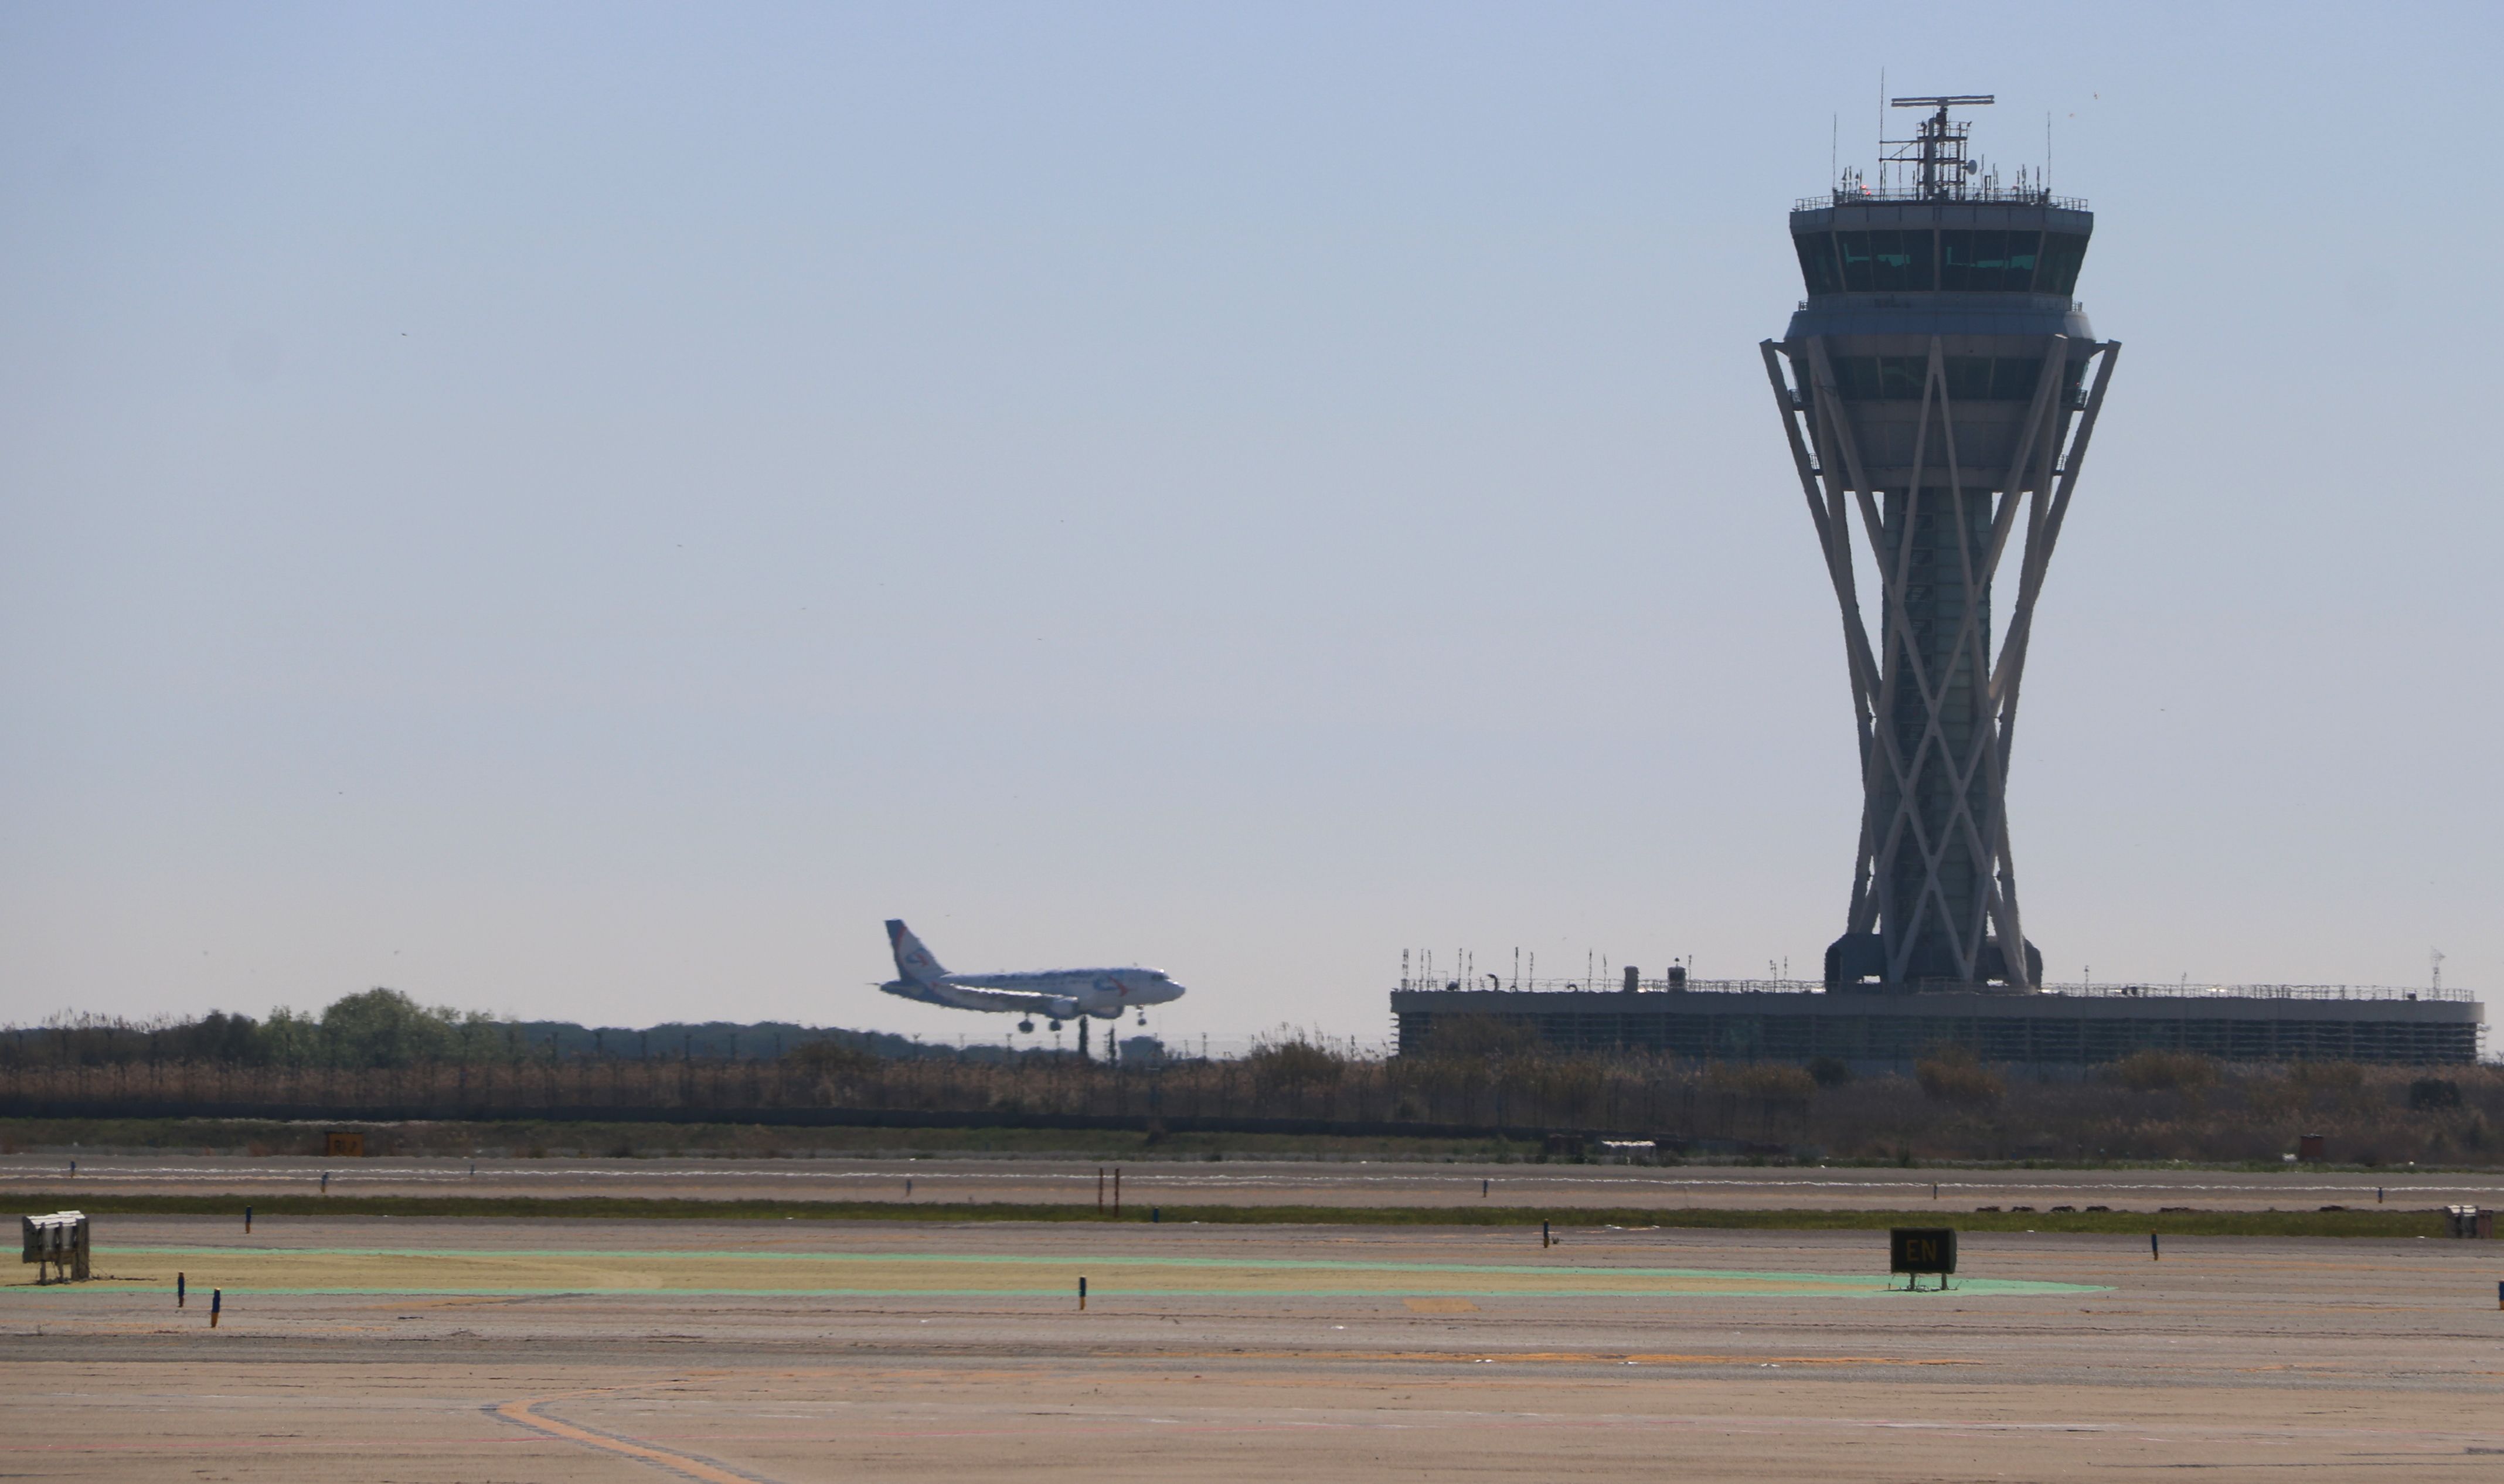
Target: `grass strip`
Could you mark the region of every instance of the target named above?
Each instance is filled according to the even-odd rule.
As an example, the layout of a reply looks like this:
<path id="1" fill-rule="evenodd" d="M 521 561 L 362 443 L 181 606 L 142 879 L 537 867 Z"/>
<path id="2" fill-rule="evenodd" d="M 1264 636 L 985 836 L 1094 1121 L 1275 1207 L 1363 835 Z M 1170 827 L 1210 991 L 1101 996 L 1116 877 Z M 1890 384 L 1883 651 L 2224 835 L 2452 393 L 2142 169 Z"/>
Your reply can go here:
<path id="1" fill-rule="evenodd" d="M 1985 1212 L 1932 1206 L 1902 1210 L 1515 1207 L 1512 1206 L 1393 1207 L 1293 1205 L 1164 1205 L 1165 1221 L 1215 1225 L 1313 1225 L 1428 1226 L 1661 1227 L 1748 1230 L 1860 1230 L 1946 1225 L 1965 1231 L 2410 1238 L 2443 1235 L 2443 1212 L 2384 1208 L 2331 1211 Z M 257 1217 L 534 1218 L 622 1220 L 810 1220 L 814 1221 L 1148 1223 L 1152 1205 L 1132 1201 L 1118 1219 L 1098 1213 L 1092 1204 L 785 1200 L 599 1196 L 330 1196 L 296 1194 L 121 1194 L 55 1191 L 19 1193 L 20 1210 L 76 1209 L 98 1215 L 239 1215 L 249 1204 Z"/>

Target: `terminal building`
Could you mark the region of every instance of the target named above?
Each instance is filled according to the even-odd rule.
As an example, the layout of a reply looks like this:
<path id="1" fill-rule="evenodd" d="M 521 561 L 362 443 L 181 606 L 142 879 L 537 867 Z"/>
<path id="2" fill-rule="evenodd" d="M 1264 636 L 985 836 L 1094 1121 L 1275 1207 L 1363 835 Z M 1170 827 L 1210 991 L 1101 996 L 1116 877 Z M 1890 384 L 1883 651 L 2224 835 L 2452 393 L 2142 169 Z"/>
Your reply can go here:
<path id="1" fill-rule="evenodd" d="M 2484 1011 L 2469 993 L 2328 985 L 2048 987 L 2021 909 L 2006 793 L 2030 637 L 2121 347 L 2097 337 L 2075 294 L 2096 226 L 2085 201 L 2052 194 L 2040 173 L 2004 179 L 1967 152 L 1969 126 L 1951 111 L 1993 102 L 1988 95 L 1893 99 L 1920 114 L 1909 138 L 1884 142 L 1875 182 L 1854 170 L 1791 210 L 1788 226 L 1804 292 L 1783 336 L 1759 349 L 1840 618 L 1863 803 L 1848 903 L 1819 981 L 1689 983 L 1679 973 L 1647 984 L 1629 969 L 1623 987 L 1404 984 L 1392 998 L 1402 1053 L 1423 1053 L 1455 1018 L 1484 1018 L 1529 1030 L 1553 1051 L 1898 1064 L 1955 1046 L 1990 1061 L 2049 1067 L 2094 1064 L 2145 1049 L 2193 1052 L 2232 1060 L 2330 1059 L 2412 1064 L 2475 1061 Z"/>
<path id="2" fill-rule="evenodd" d="M 1909 1070 L 1913 1062 L 1960 1047 L 1985 1061 L 2049 1070 L 2085 1067 L 2147 1049 L 2195 1053 L 2230 1061 L 2328 1060 L 2407 1064 L 2471 1063 L 2479 1058 L 2483 1008 L 2467 990 L 2339 985 L 2061 985 L 2030 993 L 1944 991 L 1893 995 L 1829 991 L 1816 982 L 1645 980 L 1629 975 L 1630 986 L 1592 990 L 1576 983 L 1477 989 L 1408 980 L 1391 996 L 1400 1054 L 1430 1053 L 1439 1028 L 1462 1019 L 1485 1019 L 1529 1032 L 1541 1048 L 1557 1053 L 1732 1060 L 1837 1058 L 1861 1071 Z"/>

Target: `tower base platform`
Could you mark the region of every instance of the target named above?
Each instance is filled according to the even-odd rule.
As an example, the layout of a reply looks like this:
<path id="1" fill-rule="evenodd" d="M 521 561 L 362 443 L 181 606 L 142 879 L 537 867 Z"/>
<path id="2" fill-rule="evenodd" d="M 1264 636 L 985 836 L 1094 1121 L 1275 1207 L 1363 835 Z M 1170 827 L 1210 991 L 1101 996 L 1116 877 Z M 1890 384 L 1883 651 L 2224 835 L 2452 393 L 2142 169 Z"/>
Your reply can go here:
<path id="1" fill-rule="evenodd" d="M 1529 1031 L 1541 1048 L 1559 1053 L 1674 1056 L 1725 1060 L 1792 1060 L 1832 1057 L 1857 1066 L 1900 1065 L 1961 1047 L 1985 1062 L 2052 1067 L 2092 1065 L 2149 1049 L 2194 1053 L 2230 1061 L 2325 1060 L 2408 1064 L 2475 1063 L 2483 1031 L 2483 1007 L 2465 990 L 2417 991 L 2365 986 L 2274 985 L 2189 989 L 2168 986 L 2073 987 L 2032 994 L 1961 990 L 1886 994 L 1826 993 L 1792 982 L 1738 982 L 1724 989 L 1706 980 L 1680 990 L 1402 988 L 1391 995 L 1401 1055 L 1426 1054 L 1454 1020 L 1492 1021 Z M 1483 1027 L 1475 1025 L 1454 1037 L 1483 1046 Z"/>

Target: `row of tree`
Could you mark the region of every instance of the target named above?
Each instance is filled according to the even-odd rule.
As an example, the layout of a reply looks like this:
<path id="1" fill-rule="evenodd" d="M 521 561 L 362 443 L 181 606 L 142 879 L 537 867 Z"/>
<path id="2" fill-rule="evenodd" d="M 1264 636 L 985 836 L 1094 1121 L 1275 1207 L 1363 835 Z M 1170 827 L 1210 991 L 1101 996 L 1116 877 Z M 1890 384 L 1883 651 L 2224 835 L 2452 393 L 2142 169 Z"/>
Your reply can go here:
<path id="1" fill-rule="evenodd" d="M 522 1020 L 444 1006 L 425 1007 L 398 989 L 376 988 L 342 997 L 316 1014 L 278 1008 L 263 1018 L 215 1010 L 202 1017 L 137 1021 L 89 1016 L 58 1016 L 40 1025 L 0 1027 L 0 1066 L 28 1067 L 191 1063 L 261 1067 L 394 1068 L 451 1063 L 485 1065 L 585 1059 L 772 1059 L 813 1045 L 834 1043 L 870 1056 L 897 1059 L 961 1054 L 891 1034 L 822 1029 L 779 1022 L 671 1023 L 647 1028 L 587 1027 L 571 1022 Z M 1003 1055 L 999 1048 L 985 1048 L 978 1054 Z"/>

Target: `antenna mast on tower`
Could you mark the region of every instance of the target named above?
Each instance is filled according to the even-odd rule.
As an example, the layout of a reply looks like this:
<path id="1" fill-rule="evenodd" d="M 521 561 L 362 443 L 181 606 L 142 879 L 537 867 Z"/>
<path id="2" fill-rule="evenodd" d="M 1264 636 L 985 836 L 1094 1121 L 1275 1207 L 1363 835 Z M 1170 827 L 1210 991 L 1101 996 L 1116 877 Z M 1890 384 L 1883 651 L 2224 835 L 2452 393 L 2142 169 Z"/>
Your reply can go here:
<path id="1" fill-rule="evenodd" d="M 1934 108 L 1936 113 L 1919 121 L 1913 139 L 1881 141 L 1882 148 L 1895 152 L 1884 156 L 1885 162 L 1913 165 L 1918 198 L 1931 200 L 1965 200 L 1967 176 L 1979 173 L 1979 163 L 1966 155 L 1970 124 L 1950 118 L 1950 107 L 1992 105 L 1995 95 L 1944 95 L 1894 98 L 1890 101 L 1895 108 Z"/>

